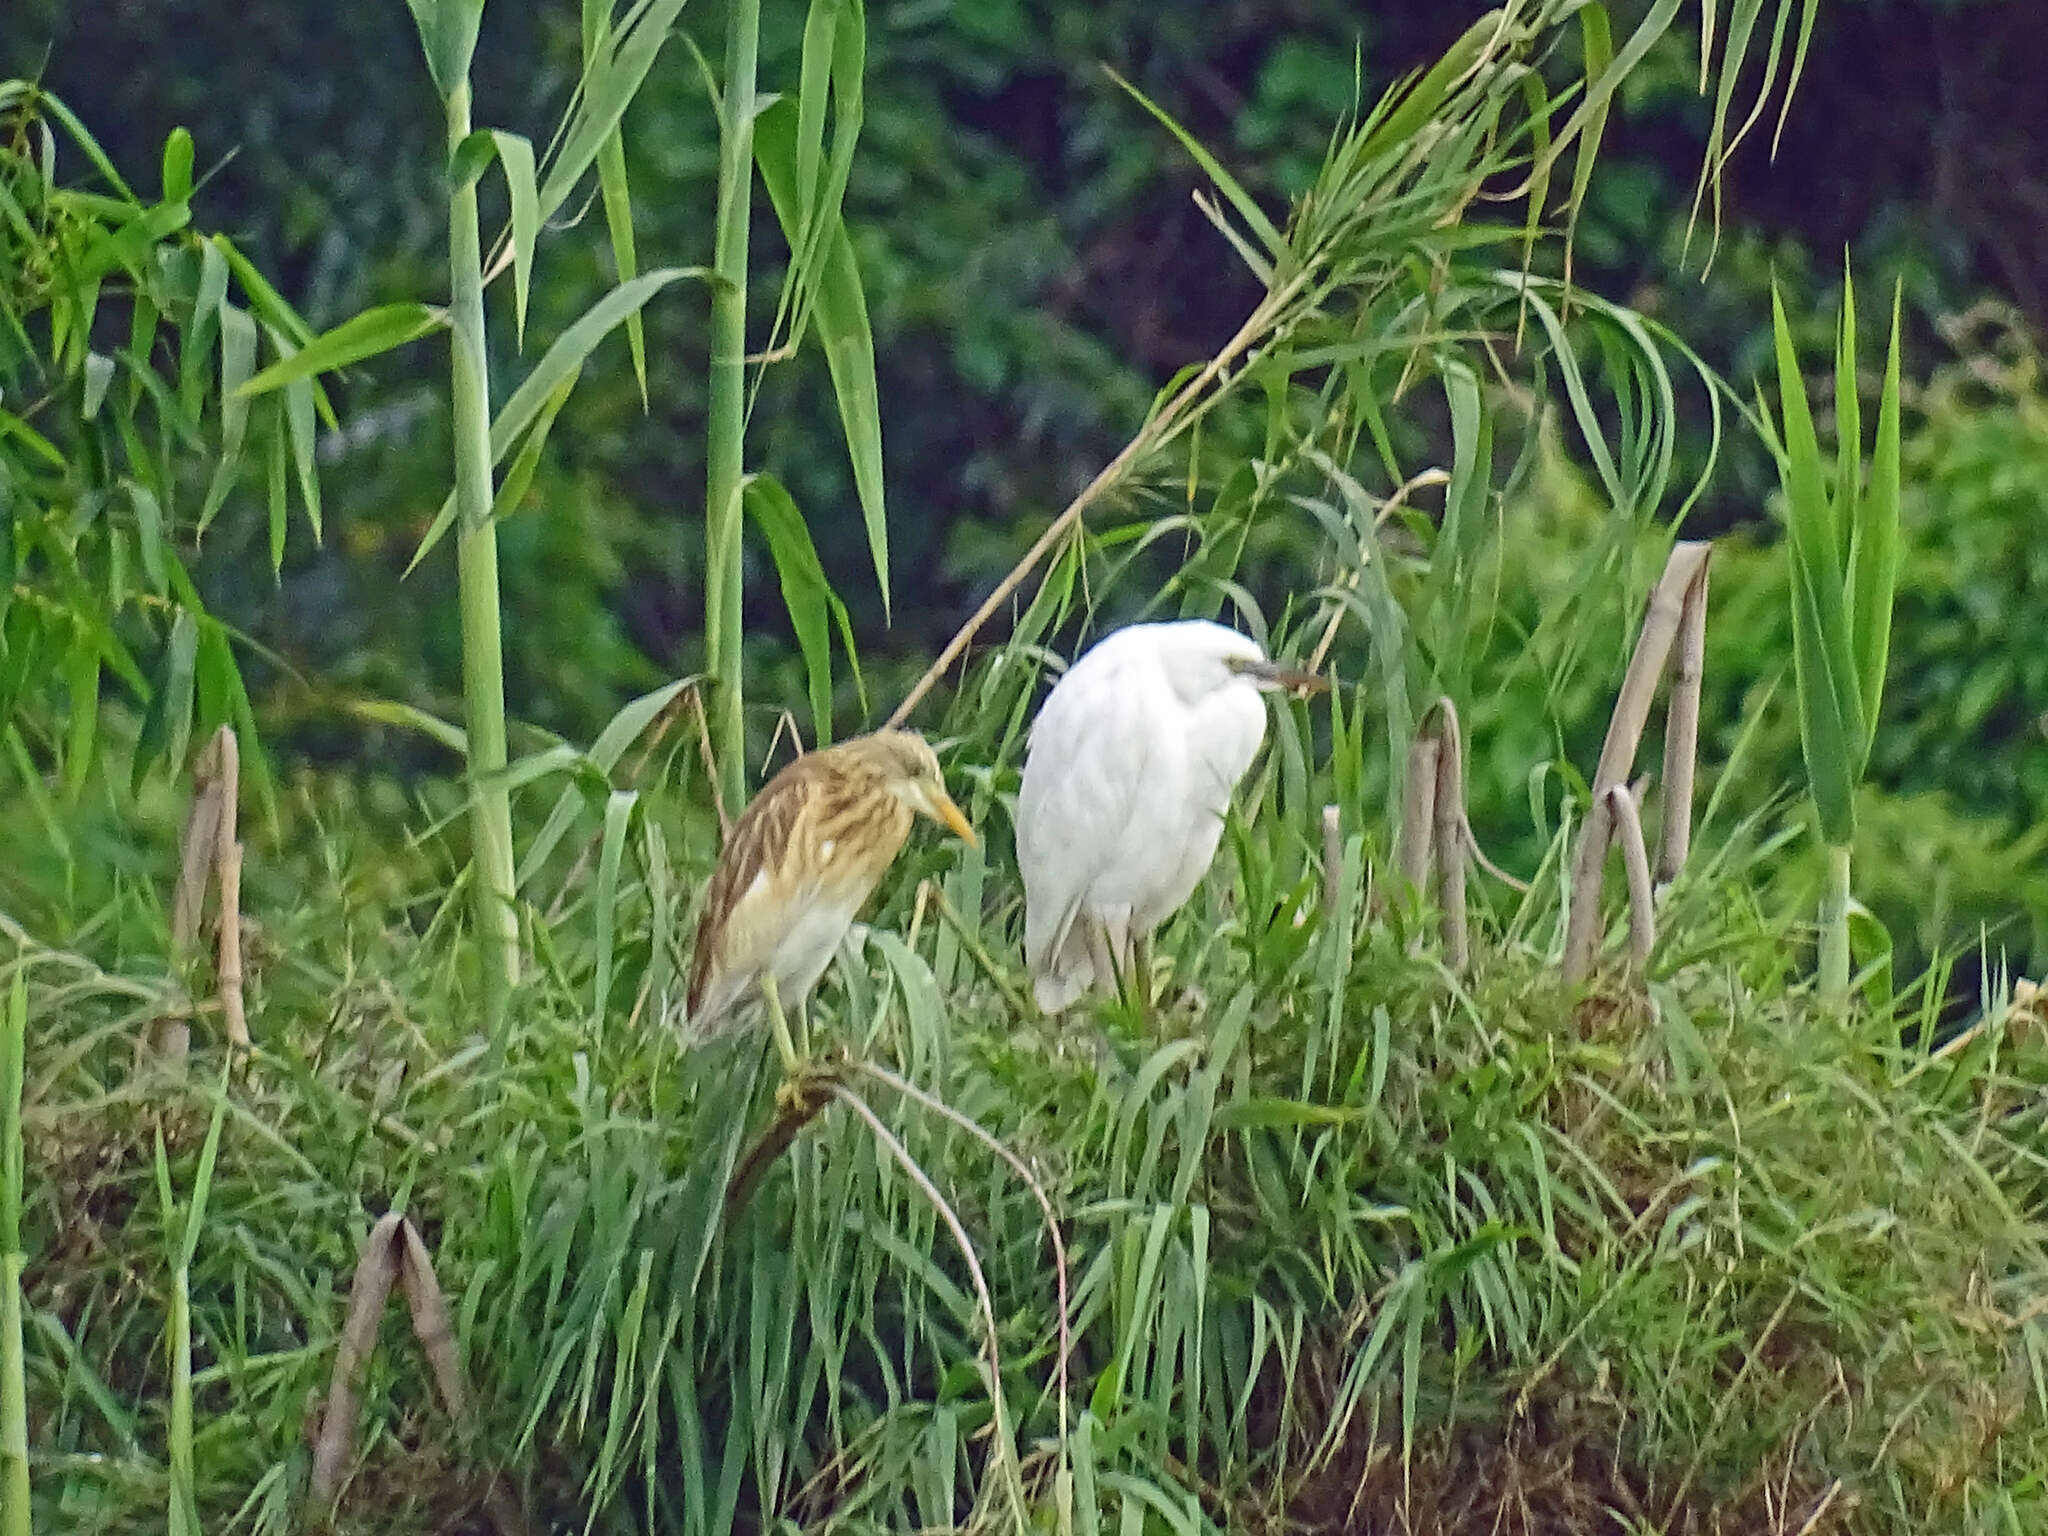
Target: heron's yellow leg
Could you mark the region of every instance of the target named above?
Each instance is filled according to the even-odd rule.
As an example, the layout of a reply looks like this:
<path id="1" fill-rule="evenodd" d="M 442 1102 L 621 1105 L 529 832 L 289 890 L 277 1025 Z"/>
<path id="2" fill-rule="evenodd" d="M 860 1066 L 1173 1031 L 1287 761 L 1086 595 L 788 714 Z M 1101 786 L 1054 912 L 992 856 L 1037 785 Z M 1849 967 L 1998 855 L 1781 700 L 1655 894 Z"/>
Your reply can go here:
<path id="1" fill-rule="evenodd" d="M 786 1075 L 794 1078 L 800 1070 L 801 1059 L 792 1041 L 789 1027 L 773 976 L 763 975 L 760 986 L 772 1035 Z"/>

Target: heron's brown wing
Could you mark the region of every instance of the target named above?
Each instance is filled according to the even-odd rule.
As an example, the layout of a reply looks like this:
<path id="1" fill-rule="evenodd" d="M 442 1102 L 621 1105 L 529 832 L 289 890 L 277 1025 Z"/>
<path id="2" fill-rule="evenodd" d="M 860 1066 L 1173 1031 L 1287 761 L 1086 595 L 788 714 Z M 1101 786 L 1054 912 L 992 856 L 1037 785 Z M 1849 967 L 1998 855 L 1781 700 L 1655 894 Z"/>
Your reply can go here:
<path id="1" fill-rule="evenodd" d="M 735 908 L 761 875 L 773 878 L 780 868 L 804 812 L 819 788 L 819 753 L 802 756 L 781 770 L 749 803 L 727 839 L 708 886 L 697 928 L 687 1003 L 690 1014 L 696 1016 L 723 946 L 722 941 Z"/>

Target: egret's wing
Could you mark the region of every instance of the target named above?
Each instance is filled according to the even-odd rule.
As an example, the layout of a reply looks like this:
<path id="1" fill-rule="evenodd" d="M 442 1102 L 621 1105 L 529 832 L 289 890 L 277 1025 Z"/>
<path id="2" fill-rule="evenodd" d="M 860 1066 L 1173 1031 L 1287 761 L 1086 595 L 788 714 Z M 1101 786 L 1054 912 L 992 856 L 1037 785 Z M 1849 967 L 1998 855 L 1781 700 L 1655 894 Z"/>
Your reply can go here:
<path id="1" fill-rule="evenodd" d="M 1142 700 L 1147 679 L 1140 659 L 1113 657 L 1091 667 L 1092 655 L 1077 663 L 1052 691 L 1031 729 L 1018 804 L 1017 835 L 1019 862 L 1026 889 L 1026 959 L 1034 973 L 1041 971 L 1063 942 L 1102 874 L 1114 864 L 1125 832 L 1136 819 L 1155 748 Z"/>

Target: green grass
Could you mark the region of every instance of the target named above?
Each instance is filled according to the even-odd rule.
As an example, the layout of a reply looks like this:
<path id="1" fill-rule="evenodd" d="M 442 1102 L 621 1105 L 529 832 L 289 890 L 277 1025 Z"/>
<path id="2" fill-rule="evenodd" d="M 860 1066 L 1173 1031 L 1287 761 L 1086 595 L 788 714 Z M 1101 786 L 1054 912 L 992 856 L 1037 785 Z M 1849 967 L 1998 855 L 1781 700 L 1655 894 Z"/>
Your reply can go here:
<path id="1" fill-rule="evenodd" d="M 731 1225 L 719 1222 L 726 1173 L 769 1115 L 762 1041 L 681 1057 L 653 987 L 678 971 L 658 950 L 642 820 L 611 903 L 619 954 L 610 1007 L 591 1013 L 599 960 L 594 847 L 556 920 L 528 930 L 543 976 L 520 993 L 510 1055 L 490 1070 L 445 849 L 379 841 L 347 790 L 312 784 L 286 799 L 299 858 L 250 860 L 252 1062 L 222 1094 L 216 1022 L 202 1010 L 184 1077 L 135 1070 L 132 1042 L 177 1002 L 151 873 L 76 872 L 70 912 L 10 880 L 4 908 L 61 944 L 11 944 L 5 971 L 27 978 L 27 1391 L 39 1529 L 158 1529 L 189 1474 L 201 1530 L 292 1527 L 308 1470 L 307 1395 L 326 1386 L 357 1246 L 378 1214 L 403 1206 L 433 1249 L 482 1423 L 472 1443 L 448 1425 L 399 1307 L 383 1326 L 341 1517 L 348 1530 L 435 1530 L 482 1502 L 485 1469 L 502 1464 L 530 1517 L 621 1530 L 754 1528 L 764 1513 L 833 1529 L 1011 1523 L 1013 1501 L 1081 1528 L 1342 1528 L 1354 1506 L 1390 1529 L 1794 1530 L 1824 1499 L 1843 1530 L 2030 1530 L 2048 1511 L 2048 1262 L 2041 1243 L 2044 1060 L 2001 1022 L 1938 1066 L 1899 1046 L 1901 1020 L 1817 1007 L 1779 930 L 1745 894 L 1761 857 L 1754 825 L 1707 824 L 1693 871 L 1670 894 L 1646 988 L 1562 989 L 1555 850 L 1531 897 L 1483 917 L 1471 976 L 1449 976 L 1423 913 L 1362 915 L 1359 871 L 1380 840 L 1352 834 L 1338 925 L 1317 914 L 1316 826 L 1284 814 L 1286 765 L 1299 751 L 1322 795 L 1329 764 L 1291 715 L 1210 884 L 1167 931 L 1158 1033 L 1114 1005 L 1060 1028 L 1014 1011 L 1016 899 L 1000 797 L 1014 782 L 1014 744 L 984 737 L 953 749 L 953 776 L 989 835 L 989 861 L 928 839 L 905 855 L 867 945 L 827 979 L 813 1023 L 982 1124 L 1027 1165 L 1057 1211 L 1067 1247 L 1073 1388 L 1062 1442 L 1053 1256 L 1033 1188 L 975 1138 L 857 1071 L 848 1080 L 956 1212 L 990 1287 L 1007 1435 L 992 1436 L 985 1332 L 967 1264 L 927 1195 L 845 1105 L 827 1108 Z M 665 828 L 692 884 L 710 845 L 689 818 Z M 646 802 L 702 801 L 657 778 Z M 655 773 L 695 774 L 680 751 Z"/>

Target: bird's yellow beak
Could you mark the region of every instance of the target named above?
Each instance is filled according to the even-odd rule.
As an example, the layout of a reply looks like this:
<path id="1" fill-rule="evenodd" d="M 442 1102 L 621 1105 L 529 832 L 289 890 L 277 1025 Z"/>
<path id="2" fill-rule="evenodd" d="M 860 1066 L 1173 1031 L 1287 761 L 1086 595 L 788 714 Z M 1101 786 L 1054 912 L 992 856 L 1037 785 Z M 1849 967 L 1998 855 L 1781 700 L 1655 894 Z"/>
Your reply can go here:
<path id="1" fill-rule="evenodd" d="M 935 791 L 931 798 L 930 811 L 934 818 L 942 823 L 962 839 L 971 848 L 978 848 L 978 838 L 964 814 L 952 799 L 942 791 Z"/>
<path id="2" fill-rule="evenodd" d="M 1328 679 L 1316 673 L 1283 663 L 1268 661 L 1245 661 L 1237 664 L 1237 671 L 1266 687 L 1300 693 L 1317 694 L 1329 691 L 1331 685 Z"/>

